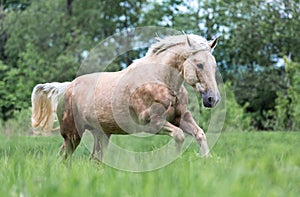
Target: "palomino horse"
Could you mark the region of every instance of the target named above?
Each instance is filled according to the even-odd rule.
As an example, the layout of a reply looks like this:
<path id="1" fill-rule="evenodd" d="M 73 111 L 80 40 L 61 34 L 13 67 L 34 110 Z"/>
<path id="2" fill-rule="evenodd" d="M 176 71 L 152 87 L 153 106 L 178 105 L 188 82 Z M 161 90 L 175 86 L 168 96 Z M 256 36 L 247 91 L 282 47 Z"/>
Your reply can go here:
<path id="1" fill-rule="evenodd" d="M 94 149 L 91 157 L 101 160 L 112 134 L 124 134 L 142 132 L 165 134 L 173 137 L 179 150 L 185 138 L 184 133 L 192 135 L 200 146 L 201 155 L 209 156 L 209 149 L 205 134 L 201 128 L 197 125 L 188 109 L 188 94 L 183 85 L 184 80 L 189 85 L 193 87 L 195 91 L 201 95 L 205 107 L 213 107 L 218 103 L 220 96 L 215 77 L 216 67 L 216 62 L 212 52 L 217 43 L 217 38 L 209 42 L 202 37 L 192 34 L 186 35 L 170 36 L 160 40 L 151 46 L 145 57 L 135 61 L 124 70 L 117 72 L 106 72 L 94 73 L 80 76 L 73 80 L 71 84 L 67 86 L 58 104 L 57 113 L 64 142 L 60 151 L 61 155 L 65 158 L 72 154 L 80 142 L 83 134 L 86 129 L 91 131 L 94 137 Z"/>

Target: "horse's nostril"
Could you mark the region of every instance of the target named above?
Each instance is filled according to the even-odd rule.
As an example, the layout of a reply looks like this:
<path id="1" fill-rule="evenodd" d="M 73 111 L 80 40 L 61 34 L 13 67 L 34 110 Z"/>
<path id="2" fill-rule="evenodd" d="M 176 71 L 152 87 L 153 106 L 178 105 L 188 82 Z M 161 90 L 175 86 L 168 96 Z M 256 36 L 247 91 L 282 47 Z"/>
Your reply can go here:
<path id="1" fill-rule="evenodd" d="M 208 102 L 211 103 L 212 103 L 213 99 L 213 97 L 208 97 Z"/>

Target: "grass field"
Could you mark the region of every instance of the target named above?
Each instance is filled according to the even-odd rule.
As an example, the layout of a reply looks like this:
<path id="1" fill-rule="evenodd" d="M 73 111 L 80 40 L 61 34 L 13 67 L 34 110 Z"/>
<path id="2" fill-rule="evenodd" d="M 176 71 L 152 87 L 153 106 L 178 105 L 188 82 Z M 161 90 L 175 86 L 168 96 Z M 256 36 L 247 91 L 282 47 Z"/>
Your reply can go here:
<path id="1" fill-rule="evenodd" d="M 89 160 L 89 153 L 83 145 L 79 146 L 72 158 L 71 162 L 59 162 L 57 155 L 58 149 L 63 139 L 59 136 L 44 137 L 22 136 L 13 136 L 9 138 L 0 134 L 0 148 L 1 154 L 0 164 L 1 168 L 0 173 L 0 196 L 123 196 L 183 196 L 241 196 L 245 197 L 260 196 L 266 197 L 273 196 L 300 196 L 300 132 L 233 132 L 231 133 L 223 133 L 212 150 L 213 157 L 206 159 L 198 157 L 196 153 L 198 149 L 194 142 L 181 157 L 166 167 L 154 171 L 142 173 L 135 173 L 120 171 L 105 165 L 98 164 L 94 161 Z M 157 141 L 162 140 L 158 135 Z M 126 140 L 126 136 L 119 140 Z"/>

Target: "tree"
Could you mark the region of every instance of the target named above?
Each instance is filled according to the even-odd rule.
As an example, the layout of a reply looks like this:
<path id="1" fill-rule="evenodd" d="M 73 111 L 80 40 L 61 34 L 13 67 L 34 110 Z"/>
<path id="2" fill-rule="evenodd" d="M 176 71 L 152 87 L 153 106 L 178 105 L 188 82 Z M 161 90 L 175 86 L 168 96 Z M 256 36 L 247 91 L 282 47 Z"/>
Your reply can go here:
<path id="1" fill-rule="evenodd" d="M 300 63 L 293 62 L 289 59 L 285 57 L 285 74 L 286 72 L 285 81 L 287 88 L 283 91 L 278 91 L 278 96 L 276 100 L 276 109 L 275 113 L 269 112 L 269 113 L 273 114 L 276 118 L 272 126 L 276 129 L 300 130 L 300 122 L 299 118 L 300 114 L 300 77 L 299 79 L 300 73 Z"/>
<path id="2" fill-rule="evenodd" d="M 112 4 L 109 4 L 105 1 L 92 0 L 88 1 L 72 0 L 51 0 L 41 1 L 37 0 L 25 1 L 19 0 L 12 5 L 8 3 L 5 8 L 5 17 L 1 18 L 0 43 L 3 44 L 0 48 L 0 60 L 3 62 L 1 68 L 4 72 L 1 78 L 2 84 L 7 87 L 3 97 L 2 117 L 6 119 L 12 116 L 14 110 L 19 110 L 30 106 L 30 96 L 33 86 L 39 83 L 58 81 L 69 81 L 75 78 L 77 70 L 84 58 L 83 52 L 91 50 L 101 40 L 113 34 L 127 29 L 136 26 L 145 0 L 135 1 L 116 1 Z M 125 62 L 126 66 L 132 62 L 129 52 L 115 62 L 114 70 L 121 70 L 121 62 Z M 122 45 L 129 43 L 118 43 Z M 14 99 L 9 98 L 13 96 Z"/>

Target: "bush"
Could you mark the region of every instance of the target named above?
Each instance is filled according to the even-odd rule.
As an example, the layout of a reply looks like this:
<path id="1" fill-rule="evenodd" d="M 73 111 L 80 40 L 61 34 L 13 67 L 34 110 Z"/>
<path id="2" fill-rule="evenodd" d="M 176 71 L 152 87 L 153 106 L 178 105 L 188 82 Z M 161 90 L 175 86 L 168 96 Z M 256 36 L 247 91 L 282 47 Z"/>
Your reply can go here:
<path id="1" fill-rule="evenodd" d="M 286 77 L 285 79 L 287 88 L 283 91 L 277 93 L 278 96 L 276 100 L 276 111 L 274 112 L 275 116 L 274 125 L 274 129 L 281 130 L 300 130 L 300 118 L 299 120 L 300 112 L 300 77 L 299 79 L 300 73 L 300 63 L 293 62 L 287 58 L 285 58 L 285 67 Z"/>
<path id="2" fill-rule="evenodd" d="M 31 122 L 31 109 L 22 109 L 24 110 L 14 112 L 14 118 L 8 120 L 4 122 L 5 121 L 1 121 L 0 124 L 0 132 L 6 134 L 6 136 L 16 135 L 20 135 L 28 134 L 32 133 Z"/>
<path id="3" fill-rule="evenodd" d="M 251 117 L 247 114 L 246 113 L 245 109 L 247 106 L 247 102 L 245 106 L 241 106 L 237 103 L 236 98 L 232 90 L 231 89 L 231 85 L 228 81 L 226 84 L 225 82 L 226 100 L 226 116 L 224 126 L 224 131 L 236 131 L 234 130 L 242 131 L 251 130 Z"/>

